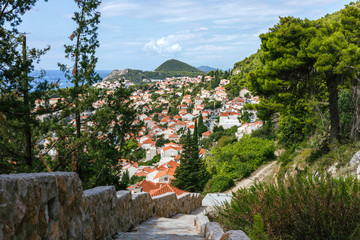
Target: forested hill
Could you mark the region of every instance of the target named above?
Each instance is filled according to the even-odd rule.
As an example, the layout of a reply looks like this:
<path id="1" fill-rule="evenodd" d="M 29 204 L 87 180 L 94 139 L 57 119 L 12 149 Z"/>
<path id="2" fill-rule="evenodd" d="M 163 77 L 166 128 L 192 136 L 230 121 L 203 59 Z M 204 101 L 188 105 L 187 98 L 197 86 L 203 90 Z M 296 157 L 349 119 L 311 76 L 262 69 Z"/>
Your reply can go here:
<path id="1" fill-rule="evenodd" d="M 190 65 L 175 59 L 170 59 L 172 60 L 168 60 L 163 63 L 157 68 L 154 70 L 157 72 L 170 73 L 175 72 L 173 73 L 182 72 L 189 72 L 194 73 L 198 75 L 200 74 L 204 74 L 204 72 L 200 71 L 200 70 Z"/>
<path id="2" fill-rule="evenodd" d="M 163 63 L 157 68 L 153 71 L 146 71 L 130 69 L 122 70 L 115 70 L 104 79 L 107 80 L 120 80 L 122 77 L 135 83 L 141 83 L 143 79 L 164 79 L 167 77 L 173 77 L 188 76 L 193 77 L 205 74 L 205 73 L 186 63 L 173 59 L 172 59 Z"/>
<path id="3" fill-rule="evenodd" d="M 234 64 L 234 67 L 232 71 L 232 75 L 230 79 L 230 84 L 226 85 L 226 88 L 228 92 L 231 96 L 236 96 L 238 95 L 240 90 L 245 87 L 248 87 L 248 84 L 247 77 L 250 71 L 262 66 L 262 64 L 260 60 L 261 50 L 258 50 L 257 52 L 246 58 Z"/>

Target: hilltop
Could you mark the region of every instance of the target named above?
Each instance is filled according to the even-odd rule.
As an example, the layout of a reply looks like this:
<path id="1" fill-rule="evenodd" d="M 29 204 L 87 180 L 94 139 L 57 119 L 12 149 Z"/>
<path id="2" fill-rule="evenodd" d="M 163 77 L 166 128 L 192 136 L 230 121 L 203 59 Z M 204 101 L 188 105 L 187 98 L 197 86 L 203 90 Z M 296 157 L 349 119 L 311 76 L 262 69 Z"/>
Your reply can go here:
<path id="1" fill-rule="evenodd" d="M 170 59 L 172 60 L 168 60 L 163 63 L 157 68 L 156 67 L 155 72 L 171 73 L 175 73 L 184 72 L 200 74 L 204 74 L 205 73 L 196 68 L 188 64 L 175 59 Z M 178 74 L 173 74 L 176 75 Z"/>
<path id="2" fill-rule="evenodd" d="M 112 81 L 117 80 L 124 78 L 133 82 L 139 84 L 145 79 L 164 79 L 167 77 L 173 77 L 188 76 L 193 77 L 204 74 L 206 73 L 188 64 L 175 59 L 171 59 L 166 61 L 153 71 L 146 71 L 130 69 L 120 70 L 115 70 L 110 73 L 104 80 Z"/>
<path id="3" fill-rule="evenodd" d="M 216 71 L 216 69 L 208 66 L 200 66 L 196 68 L 199 69 L 201 71 L 206 72 L 204 73 L 209 73 L 211 71 Z"/>

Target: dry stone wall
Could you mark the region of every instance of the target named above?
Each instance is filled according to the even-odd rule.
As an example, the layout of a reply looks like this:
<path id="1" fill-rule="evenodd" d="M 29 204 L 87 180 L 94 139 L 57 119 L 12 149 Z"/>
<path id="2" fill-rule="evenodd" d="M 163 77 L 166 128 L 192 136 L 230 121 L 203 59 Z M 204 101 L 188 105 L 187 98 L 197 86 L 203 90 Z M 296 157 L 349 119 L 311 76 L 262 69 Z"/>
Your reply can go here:
<path id="1" fill-rule="evenodd" d="M 201 206 L 201 194 L 186 193 L 178 197 L 173 193 L 169 193 L 153 198 L 147 193 L 132 194 L 128 191 L 120 191 L 116 192 L 113 186 L 98 187 L 83 191 L 80 179 L 77 174 L 66 172 L 57 172 L 53 173 L 14 174 L 6 175 L 0 175 L 0 239 L 89 239 L 109 239 L 118 232 L 128 230 L 153 216 L 170 217 L 179 213 L 187 214 Z"/>

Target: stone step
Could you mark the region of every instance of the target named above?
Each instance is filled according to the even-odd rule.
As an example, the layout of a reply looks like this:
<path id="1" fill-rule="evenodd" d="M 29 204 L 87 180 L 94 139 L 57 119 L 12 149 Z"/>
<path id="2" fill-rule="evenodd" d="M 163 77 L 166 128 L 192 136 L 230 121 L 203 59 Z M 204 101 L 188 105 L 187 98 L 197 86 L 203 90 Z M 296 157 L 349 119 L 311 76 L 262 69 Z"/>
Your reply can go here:
<path id="1" fill-rule="evenodd" d="M 119 239 L 124 240 L 203 240 L 206 238 L 201 237 L 198 235 L 191 235 L 171 234 L 153 234 L 135 233 L 121 233 L 114 239 L 121 240 Z"/>
<path id="2" fill-rule="evenodd" d="M 179 239 L 184 240 L 191 240 L 189 239 L 197 240 L 204 239 L 198 233 L 194 225 L 194 219 L 196 215 L 190 215 L 178 214 L 170 218 L 154 217 L 147 220 L 141 224 L 135 227 L 132 232 L 119 233 L 116 239 L 133 240 L 139 239 L 140 240 L 150 240 L 154 239 L 159 240 L 169 240 L 167 239 L 175 240 Z"/>

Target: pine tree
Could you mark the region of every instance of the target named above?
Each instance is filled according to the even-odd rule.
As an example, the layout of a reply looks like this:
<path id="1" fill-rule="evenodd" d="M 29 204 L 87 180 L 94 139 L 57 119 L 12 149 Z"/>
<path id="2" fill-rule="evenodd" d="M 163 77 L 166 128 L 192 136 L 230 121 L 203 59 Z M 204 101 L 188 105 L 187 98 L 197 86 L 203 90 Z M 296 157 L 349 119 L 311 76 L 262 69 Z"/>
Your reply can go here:
<path id="1" fill-rule="evenodd" d="M 51 130 L 57 135 L 53 142 L 58 153 L 54 162 L 53 168 L 57 170 L 70 170 L 79 174 L 85 188 L 106 184 L 112 184 L 119 188 L 119 179 L 120 167 L 117 162 L 122 156 L 125 139 L 130 138 L 138 131 L 139 126 L 133 124 L 136 119 L 137 113 L 133 107 L 130 98 L 132 91 L 123 86 L 108 93 L 104 90 L 95 88 L 92 85 L 101 79 L 95 71 L 97 60 L 95 53 L 99 43 L 97 39 L 97 32 L 100 14 L 97 10 L 100 0 L 76 0 L 79 11 L 74 13 L 73 19 L 78 26 L 69 38 L 75 43 L 65 46 L 66 57 L 74 61 L 74 65 L 69 68 L 63 64 L 59 64 L 67 77 L 75 86 L 71 88 L 59 90 L 57 94 L 65 99 L 64 109 L 57 119 L 52 119 L 52 123 L 56 122 Z M 97 101 L 102 101 L 102 106 L 93 106 Z M 58 123 L 63 123 L 60 128 Z"/>
<path id="2" fill-rule="evenodd" d="M 200 114 L 198 124 L 198 136 L 201 137 L 204 132 L 208 131 L 208 129 L 205 125 L 203 121 L 203 117 L 202 114 Z"/>
<path id="3" fill-rule="evenodd" d="M 41 83 L 37 83 L 34 77 L 30 77 L 29 74 L 34 68 L 34 63 L 40 61 L 40 56 L 44 54 L 49 48 L 43 50 L 29 49 L 26 43 L 26 35 L 18 32 L 17 27 L 22 21 L 20 16 L 33 7 L 36 2 L 35 0 L 25 1 L 6 1 L 0 7 L 0 112 L 2 119 L 0 126 L 0 172 L 5 173 L 30 171 L 33 169 L 40 171 L 44 170 L 44 165 L 37 159 L 38 152 L 34 147 L 41 134 L 40 122 L 37 117 L 51 110 L 43 108 L 34 110 L 35 102 L 36 99 L 45 98 L 46 93 L 54 87 L 45 81 Z"/>
<path id="4" fill-rule="evenodd" d="M 181 155 L 180 162 L 180 166 L 176 169 L 175 174 L 175 180 L 171 182 L 175 186 L 181 189 L 192 192 L 201 192 L 203 189 L 210 176 L 206 169 L 204 161 L 199 157 L 199 153 L 197 131 L 197 125 L 196 123 L 193 137 L 188 130 L 185 140 L 185 144 L 183 146 L 183 151 Z"/>

